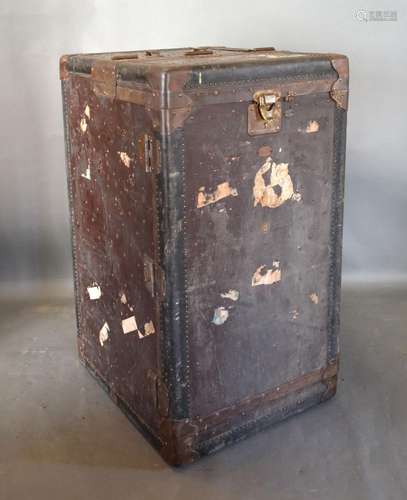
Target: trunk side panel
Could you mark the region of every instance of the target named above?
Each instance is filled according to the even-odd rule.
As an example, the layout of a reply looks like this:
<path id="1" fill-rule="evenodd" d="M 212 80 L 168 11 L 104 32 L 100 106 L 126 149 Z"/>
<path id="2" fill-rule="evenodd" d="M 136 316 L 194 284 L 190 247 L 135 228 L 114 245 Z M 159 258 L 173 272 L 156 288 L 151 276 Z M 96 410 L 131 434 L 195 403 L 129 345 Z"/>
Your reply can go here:
<path id="1" fill-rule="evenodd" d="M 81 358 L 119 401 L 126 411 L 136 417 L 152 435 L 158 435 L 159 417 L 156 406 L 157 336 L 159 321 L 155 299 L 145 278 L 145 266 L 154 261 L 155 255 L 153 232 L 154 220 L 154 194 L 152 172 L 146 171 L 144 155 L 144 136 L 152 130 L 151 121 L 143 107 L 98 97 L 92 92 L 89 79 L 75 76 L 63 82 L 66 121 L 68 177 L 72 218 L 79 349 Z"/>

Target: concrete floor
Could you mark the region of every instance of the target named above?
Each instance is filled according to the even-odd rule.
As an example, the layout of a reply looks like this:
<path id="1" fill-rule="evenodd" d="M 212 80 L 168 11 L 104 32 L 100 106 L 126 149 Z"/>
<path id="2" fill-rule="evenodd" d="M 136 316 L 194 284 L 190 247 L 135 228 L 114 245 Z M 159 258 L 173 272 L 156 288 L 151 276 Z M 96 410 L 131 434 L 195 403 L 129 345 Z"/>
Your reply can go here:
<path id="1" fill-rule="evenodd" d="M 115 406 L 77 360 L 73 303 L 69 301 L 34 303 L 3 303 L 0 307 L 0 500 L 129 499 L 178 499 L 289 500 L 293 499 L 354 500 L 407 500 L 407 287 L 377 289 L 344 288 L 343 298 L 341 383 L 335 399 L 187 468 L 174 470 L 167 466 Z"/>

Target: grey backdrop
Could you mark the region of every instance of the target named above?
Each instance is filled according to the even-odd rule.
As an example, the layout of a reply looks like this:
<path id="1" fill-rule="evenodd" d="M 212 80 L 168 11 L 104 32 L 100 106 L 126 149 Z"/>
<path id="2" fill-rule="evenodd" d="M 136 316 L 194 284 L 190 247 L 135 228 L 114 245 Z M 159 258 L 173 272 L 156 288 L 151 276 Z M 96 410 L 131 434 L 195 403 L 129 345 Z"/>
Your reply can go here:
<path id="1" fill-rule="evenodd" d="M 60 90 L 58 75 L 58 57 L 64 53 L 91 52 L 182 46 L 225 45 L 237 47 L 275 46 L 280 49 L 341 52 L 350 56 L 351 84 L 348 136 L 344 254 L 344 278 L 364 281 L 402 279 L 407 276 L 407 236 L 405 219 L 407 215 L 407 168 L 404 151 L 407 140 L 406 97 L 407 80 L 406 57 L 407 47 L 406 8 L 402 1 L 358 2 L 243 0 L 162 0 L 148 1 L 90 0 L 72 1 L 54 0 L 2 0 L 0 8 L 0 79 L 1 139 L 0 162 L 1 173 L 0 194 L 0 294 L 46 293 L 71 283 L 71 266 Z M 398 21 L 363 21 L 365 15 L 358 10 L 396 10 Z"/>

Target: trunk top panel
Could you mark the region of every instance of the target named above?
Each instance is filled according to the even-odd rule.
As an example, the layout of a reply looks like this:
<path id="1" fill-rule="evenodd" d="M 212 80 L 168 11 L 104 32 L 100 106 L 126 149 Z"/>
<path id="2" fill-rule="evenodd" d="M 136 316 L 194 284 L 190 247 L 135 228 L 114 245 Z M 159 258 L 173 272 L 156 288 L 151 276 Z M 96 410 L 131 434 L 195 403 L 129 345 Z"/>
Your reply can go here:
<path id="1" fill-rule="evenodd" d="M 142 103 L 151 108 L 183 107 L 189 104 L 184 94 L 193 89 L 211 89 L 215 86 L 229 89 L 221 98 L 222 102 L 237 100 L 252 100 L 251 86 L 265 85 L 268 81 L 279 84 L 318 81 L 326 83 L 318 89 L 311 85 L 306 85 L 306 93 L 329 91 L 336 81 L 341 80 L 337 91 L 347 91 L 348 69 L 347 57 L 339 54 L 325 53 L 306 53 L 275 50 L 271 47 L 251 49 L 246 49 L 219 47 L 201 47 L 189 48 L 70 55 L 61 57 L 61 79 L 67 78 L 70 73 L 92 78 L 96 83 L 96 92 L 105 96 Z M 232 96 L 229 91 L 234 92 L 236 87 L 244 87 L 249 87 L 244 95 Z M 297 94 L 299 89 L 289 87 L 285 92 Z M 150 97 L 140 97 L 139 92 L 152 92 Z M 194 99 L 203 97 L 194 93 Z M 216 100 L 216 89 L 212 98 Z M 116 93 L 121 86 L 121 94 Z"/>
<path id="2" fill-rule="evenodd" d="M 279 60 L 296 58 L 303 59 L 318 58 L 327 59 L 327 54 L 308 53 L 284 51 L 278 51 L 271 47 L 249 49 L 218 47 L 206 47 L 194 48 L 189 47 L 184 48 L 157 50 L 145 50 L 122 52 L 117 52 L 86 54 L 80 54 L 68 56 L 70 60 L 69 70 L 86 73 L 90 73 L 92 65 L 97 61 L 112 61 L 129 66 L 149 66 L 190 68 L 197 66 L 219 66 L 219 65 L 240 63 L 248 61 Z"/>

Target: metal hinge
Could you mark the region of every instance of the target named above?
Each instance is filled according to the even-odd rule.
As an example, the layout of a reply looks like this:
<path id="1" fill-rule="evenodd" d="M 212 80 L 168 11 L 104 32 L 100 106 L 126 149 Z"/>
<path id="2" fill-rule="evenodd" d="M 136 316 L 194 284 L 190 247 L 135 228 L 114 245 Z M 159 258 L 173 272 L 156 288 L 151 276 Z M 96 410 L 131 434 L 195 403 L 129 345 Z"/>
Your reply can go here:
<path id="1" fill-rule="evenodd" d="M 150 174 L 154 170 L 159 171 L 160 167 L 161 158 L 160 149 L 160 145 L 159 141 L 153 139 L 152 135 L 146 134 L 144 136 L 144 155 L 145 171 Z"/>
<path id="2" fill-rule="evenodd" d="M 155 265 L 153 259 L 147 255 L 144 255 L 144 279 L 146 286 L 150 293 L 152 297 L 158 295 L 162 297 L 165 295 L 166 284 L 165 283 L 165 276 L 161 266 Z"/>

